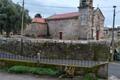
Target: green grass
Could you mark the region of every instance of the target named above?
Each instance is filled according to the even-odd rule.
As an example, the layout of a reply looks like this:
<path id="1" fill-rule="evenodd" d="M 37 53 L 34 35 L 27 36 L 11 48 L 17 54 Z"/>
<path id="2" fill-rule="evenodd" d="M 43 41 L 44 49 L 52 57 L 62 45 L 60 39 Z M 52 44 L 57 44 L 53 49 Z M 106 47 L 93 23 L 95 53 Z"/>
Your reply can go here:
<path id="1" fill-rule="evenodd" d="M 90 74 L 87 74 L 85 75 L 83 80 L 99 80 L 97 78 Z"/>
<path id="2" fill-rule="evenodd" d="M 8 71 L 8 67 L 1 68 L 0 66 L 0 72 L 7 72 Z"/>
<path id="3" fill-rule="evenodd" d="M 13 73 L 30 73 L 40 75 L 44 75 L 53 76 L 57 75 L 59 71 L 57 70 L 56 70 L 49 68 L 35 67 L 19 66 L 14 66 L 10 68 L 9 67 L 8 72 Z"/>

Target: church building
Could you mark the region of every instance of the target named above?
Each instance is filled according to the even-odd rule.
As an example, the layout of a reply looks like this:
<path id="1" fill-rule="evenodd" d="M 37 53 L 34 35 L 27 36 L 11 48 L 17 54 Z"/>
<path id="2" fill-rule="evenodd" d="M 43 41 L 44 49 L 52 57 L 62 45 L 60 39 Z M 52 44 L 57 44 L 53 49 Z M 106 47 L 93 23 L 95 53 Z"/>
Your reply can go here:
<path id="1" fill-rule="evenodd" d="M 100 9 L 99 8 L 95 9 L 94 10 L 93 4 L 93 0 L 80 0 L 80 4 L 78 8 L 80 10 L 77 12 L 66 13 L 60 14 L 56 14 L 44 19 L 42 18 L 34 18 L 32 22 L 27 28 L 25 31 L 25 34 L 29 35 L 30 34 L 37 36 L 35 37 L 45 38 L 49 36 L 50 39 L 55 39 L 72 40 L 89 40 L 87 39 L 97 40 L 101 39 L 103 36 L 104 22 L 105 18 Z M 31 28 L 31 25 L 35 24 L 33 25 L 37 24 L 38 26 L 32 26 Z M 44 37 L 39 37 L 43 35 L 44 32 Z M 34 33 L 32 32 L 33 30 L 31 29 L 34 29 Z M 39 25 L 40 27 L 42 28 L 38 28 Z M 40 21 L 45 21 L 43 22 Z M 40 29 L 42 30 L 39 30 Z M 28 30 L 30 31 L 27 31 Z M 40 31 L 42 32 L 39 32 Z M 29 33 L 26 33 L 27 32 Z"/>

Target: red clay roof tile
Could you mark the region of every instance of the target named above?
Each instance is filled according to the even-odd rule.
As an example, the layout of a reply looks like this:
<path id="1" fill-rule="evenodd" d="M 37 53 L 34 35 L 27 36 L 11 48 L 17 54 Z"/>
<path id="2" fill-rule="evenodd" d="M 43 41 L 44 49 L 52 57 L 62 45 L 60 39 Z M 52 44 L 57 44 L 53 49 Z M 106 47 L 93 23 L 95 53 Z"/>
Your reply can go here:
<path id="1" fill-rule="evenodd" d="M 32 23 L 46 23 L 45 19 L 41 18 L 33 18 L 32 21 Z"/>
<path id="2" fill-rule="evenodd" d="M 80 16 L 80 13 L 78 12 L 71 12 L 73 13 L 68 13 L 60 14 L 56 14 L 47 18 L 47 20 L 62 19 L 64 19 L 76 17 Z"/>

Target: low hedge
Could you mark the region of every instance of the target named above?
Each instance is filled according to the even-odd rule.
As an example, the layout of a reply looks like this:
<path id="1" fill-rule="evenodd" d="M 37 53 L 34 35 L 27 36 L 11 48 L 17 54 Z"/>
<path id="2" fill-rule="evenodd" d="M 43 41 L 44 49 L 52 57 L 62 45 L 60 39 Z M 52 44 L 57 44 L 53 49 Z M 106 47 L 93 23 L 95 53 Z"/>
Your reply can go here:
<path id="1" fill-rule="evenodd" d="M 33 67 L 23 66 L 14 66 L 10 68 L 9 67 L 8 72 L 15 73 L 29 73 L 41 75 L 46 75 L 53 76 L 57 75 L 59 71 L 57 70 L 56 70 L 49 68 L 43 68 L 39 67 L 41 68 L 37 67 Z"/>
<path id="2" fill-rule="evenodd" d="M 8 72 L 19 73 L 28 73 L 30 68 L 26 66 L 14 66 L 10 68 L 9 67 Z"/>
<path id="3" fill-rule="evenodd" d="M 84 80 L 98 80 L 98 78 L 94 75 L 89 73 L 85 75 L 83 79 Z"/>

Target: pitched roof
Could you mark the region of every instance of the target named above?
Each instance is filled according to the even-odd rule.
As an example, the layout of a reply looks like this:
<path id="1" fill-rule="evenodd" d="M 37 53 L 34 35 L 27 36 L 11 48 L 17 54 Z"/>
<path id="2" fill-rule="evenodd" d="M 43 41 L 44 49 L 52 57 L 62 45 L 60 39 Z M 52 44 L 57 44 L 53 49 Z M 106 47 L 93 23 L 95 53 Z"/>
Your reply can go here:
<path id="1" fill-rule="evenodd" d="M 46 23 L 45 19 L 41 18 L 33 18 L 32 21 L 32 23 Z"/>
<path id="2" fill-rule="evenodd" d="M 65 19 L 72 18 L 80 16 L 80 13 L 78 12 L 71 12 L 73 13 L 68 13 L 60 14 L 56 14 L 45 19 L 50 20 L 63 19 Z"/>
<path id="3" fill-rule="evenodd" d="M 101 8 L 96 8 L 98 9 L 94 10 L 94 13 L 98 11 L 100 12 L 104 19 L 105 17 L 100 9 Z"/>

